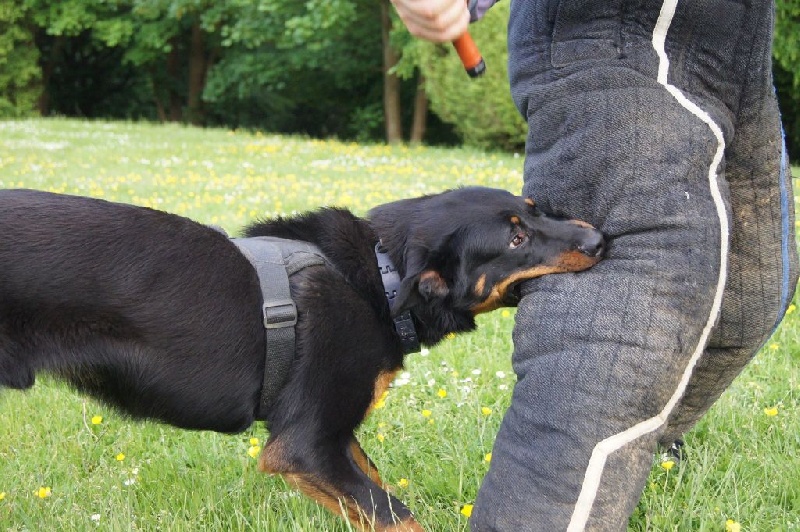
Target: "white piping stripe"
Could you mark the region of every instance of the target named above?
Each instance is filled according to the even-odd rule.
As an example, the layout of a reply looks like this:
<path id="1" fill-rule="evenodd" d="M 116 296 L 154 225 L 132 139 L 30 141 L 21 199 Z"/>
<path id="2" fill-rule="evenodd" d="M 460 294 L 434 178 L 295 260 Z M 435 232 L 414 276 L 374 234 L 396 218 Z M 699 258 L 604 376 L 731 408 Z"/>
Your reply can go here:
<path id="1" fill-rule="evenodd" d="M 729 224 L 727 214 L 717 178 L 717 173 L 724 153 L 725 143 L 721 128 L 714 122 L 710 115 L 688 99 L 678 88 L 668 83 L 669 60 L 665 51 L 666 37 L 679 0 L 664 0 L 653 34 L 652 43 L 659 58 L 659 65 L 657 81 L 686 109 L 702 121 L 710 128 L 717 140 L 718 146 L 709 168 L 708 177 L 711 193 L 718 215 L 720 226 L 720 270 L 710 314 L 697 345 L 682 375 L 677 388 L 661 412 L 652 418 L 645 420 L 622 432 L 611 436 L 598 443 L 593 450 L 585 475 L 582 487 L 568 527 L 568 532 L 577 532 L 583 530 L 589 518 L 601 481 L 607 458 L 615 451 L 643 436 L 656 430 L 667 422 L 668 417 L 684 393 L 697 363 L 704 350 L 709 336 L 719 313 L 727 277 Z"/>

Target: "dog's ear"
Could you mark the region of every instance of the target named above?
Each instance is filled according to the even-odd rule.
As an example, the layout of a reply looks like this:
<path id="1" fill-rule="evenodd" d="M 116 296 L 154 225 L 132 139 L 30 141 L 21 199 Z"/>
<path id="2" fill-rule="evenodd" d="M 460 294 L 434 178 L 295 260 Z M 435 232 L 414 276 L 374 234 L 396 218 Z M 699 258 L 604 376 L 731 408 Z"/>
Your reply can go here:
<path id="1" fill-rule="evenodd" d="M 392 315 L 397 315 L 408 309 L 425 302 L 446 297 L 450 290 L 445 279 L 430 263 L 430 255 L 428 251 L 421 248 L 414 248 L 407 253 L 405 268 L 406 274 L 401 282 L 392 311 Z"/>

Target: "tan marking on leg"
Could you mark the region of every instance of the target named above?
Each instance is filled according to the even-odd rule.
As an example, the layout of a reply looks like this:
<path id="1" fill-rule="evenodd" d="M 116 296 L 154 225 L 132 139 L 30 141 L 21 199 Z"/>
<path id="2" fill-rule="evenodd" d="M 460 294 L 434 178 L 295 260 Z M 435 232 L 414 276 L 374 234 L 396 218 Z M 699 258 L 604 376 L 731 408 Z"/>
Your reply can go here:
<path id="1" fill-rule="evenodd" d="M 305 474 L 288 474 L 283 477 L 303 493 L 336 515 L 344 515 L 355 526 L 361 530 L 380 532 L 393 532 L 397 531 L 424 532 L 418 523 L 412 518 L 408 518 L 402 522 L 386 525 L 379 523 L 369 516 L 354 500 L 341 493 L 334 487 L 320 481 L 311 475 Z"/>
<path id="2" fill-rule="evenodd" d="M 287 474 L 283 475 L 287 482 L 294 486 L 304 494 L 318 503 L 336 515 L 343 515 L 355 525 L 364 530 L 371 529 L 364 526 L 365 515 L 353 501 L 339 493 L 336 489 L 323 483 L 316 479 L 312 475 L 304 474 Z"/>
<path id="3" fill-rule="evenodd" d="M 534 200 L 530 198 L 525 198 L 524 200 L 526 204 L 527 204 L 532 207 L 535 207 L 536 204 Z"/>
<path id="4" fill-rule="evenodd" d="M 353 501 L 346 497 L 335 488 L 324 483 L 311 474 L 291 472 L 289 464 L 283 457 L 280 440 L 274 440 L 266 445 L 261 454 L 259 461 L 259 469 L 263 472 L 280 475 L 291 485 L 336 515 L 344 516 L 363 530 L 372 530 L 372 523 L 368 522 L 364 514 Z"/>
<path id="5" fill-rule="evenodd" d="M 386 486 L 382 480 L 376 467 L 363 450 L 358 441 L 354 438 L 350 444 L 350 450 L 353 460 L 359 469 L 367 475 L 367 477 L 386 491 L 388 491 Z"/>
<path id="6" fill-rule="evenodd" d="M 485 288 L 486 278 L 486 274 L 482 274 L 477 281 L 475 286 L 474 291 L 477 296 L 482 296 Z"/>
<path id="7" fill-rule="evenodd" d="M 410 518 L 395 525 L 388 527 L 384 527 L 379 530 L 382 532 L 424 532 L 424 530 L 418 522 L 412 518 Z"/>
<path id="8" fill-rule="evenodd" d="M 400 368 L 389 371 L 382 371 L 378 376 L 375 382 L 372 401 L 367 410 L 365 417 L 373 410 L 378 402 L 384 399 L 384 394 L 388 389 Z"/>
<path id="9" fill-rule="evenodd" d="M 259 457 L 258 466 L 259 471 L 270 474 L 281 474 L 290 471 L 290 465 L 286 460 L 282 451 L 282 446 L 280 440 L 275 439 L 267 442 Z"/>

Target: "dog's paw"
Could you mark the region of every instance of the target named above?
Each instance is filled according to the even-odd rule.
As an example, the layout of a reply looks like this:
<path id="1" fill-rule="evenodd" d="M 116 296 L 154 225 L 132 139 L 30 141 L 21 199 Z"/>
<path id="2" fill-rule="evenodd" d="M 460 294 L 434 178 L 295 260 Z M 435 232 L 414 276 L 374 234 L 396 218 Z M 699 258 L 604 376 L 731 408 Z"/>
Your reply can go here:
<path id="1" fill-rule="evenodd" d="M 687 457 L 686 455 L 685 444 L 683 440 L 677 439 L 661 454 L 661 462 L 672 462 L 678 465 Z"/>

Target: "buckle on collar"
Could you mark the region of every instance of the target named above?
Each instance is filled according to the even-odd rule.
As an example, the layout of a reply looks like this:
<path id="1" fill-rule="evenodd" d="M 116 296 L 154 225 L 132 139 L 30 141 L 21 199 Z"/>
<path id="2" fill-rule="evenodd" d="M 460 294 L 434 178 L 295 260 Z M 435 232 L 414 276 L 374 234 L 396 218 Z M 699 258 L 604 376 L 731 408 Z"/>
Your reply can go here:
<path id="1" fill-rule="evenodd" d="M 420 351 L 420 344 L 410 311 L 406 310 L 394 319 L 395 330 L 398 334 L 405 353 L 414 353 Z"/>
<path id="2" fill-rule="evenodd" d="M 377 259 L 379 271 L 381 275 L 384 291 L 390 310 L 394 307 L 396 294 L 401 282 L 400 277 L 390 258 L 387 251 L 380 241 L 375 246 L 375 254 Z M 399 315 L 393 318 L 394 328 L 399 337 L 404 354 L 414 353 L 420 351 L 420 343 L 410 310 L 406 310 Z"/>

